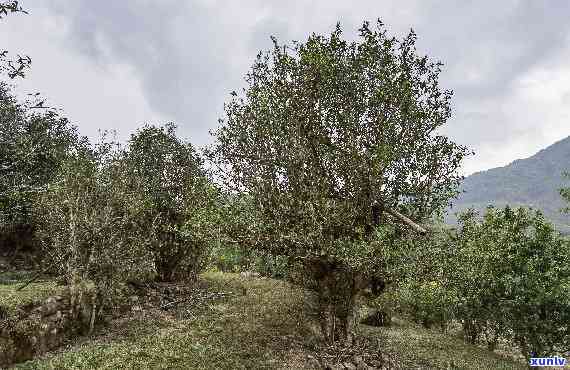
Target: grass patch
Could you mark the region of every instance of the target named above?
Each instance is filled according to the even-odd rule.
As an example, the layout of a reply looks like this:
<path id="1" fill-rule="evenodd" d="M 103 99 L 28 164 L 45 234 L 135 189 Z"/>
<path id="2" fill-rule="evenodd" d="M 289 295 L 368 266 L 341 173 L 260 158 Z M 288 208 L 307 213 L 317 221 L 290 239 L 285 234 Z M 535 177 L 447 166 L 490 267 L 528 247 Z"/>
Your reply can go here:
<path id="1" fill-rule="evenodd" d="M 363 336 L 381 338 L 381 346 L 399 362 L 403 369 L 474 369 L 527 369 L 526 364 L 504 357 L 480 347 L 467 344 L 455 335 L 442 333 L 436 329 L 426 329 L 420 326 L 404 321 L 394 320 L 394 324 L 390 327 L 386 328 L 363 327 Z"/>
<path id="2" fill-rule="evenodd" d="M 226 293 L 226 297 L 209 301 L 197 307 L 193 306 L 191 301 L 186 305 L 179 306 L 171 316 L 158 317 L 154 315 L 152 321 L 142 316 L 128 322 L 127 326 L 121 329 L 119 334 L 111 338 L 104 336 L 73 347 L 66 351 L 18 365 L 17 369 L 104 369 L 127 368 L 156 369 L 274 369 L 284 362 L 284 348 L 288 348 L 292 340 L 302 341 L 306 334 L 300 324 L 294 308 L 302 297 L 301 292 L 284 282 L 266 279 L 246 281 L 236 274 L 209 273 L 202 276 L 209 291 Z"/>
<path id="3" fill-rule="evenodd" d="M 4 307 L 8 312 L 8 314 L 13 314 L 18 306 L 41 301 L 49 297 L 58 293 L 60 287 L 53 281 L 47 280 L 42 280 L 31 283 L 23 289 L 18 291 L 17 289 L 32 277 L 32 273 L 28 272 L 8 272 L 0 274 L 0 306 Z"/>
<path id="4" fill-rule="evenodd" d="M 212 299 L 196 302 L 189 300 L 170 311 L 146 309 L 121 320 L 114 320 L 111 326 L 102 329 L 90 338 L 78 340 L 75 344 L 39 359 L 17 365 L 16 369 L 109 369 L 126 368 L 149 369 L 307 369 L 314 368 L 308 359 L 317 357 L 314 331 L 302 309 L 305 296 L 301 290 L 284 282 L 270 279 L 246 279 L 237 274 L 219 273 L 207 273 L 202 276 L 202 283 Z M 375 340 L 379 339 L 382 347 L 390 358 L 396 359 L 400 369 L 522 369 L 526 366 L 477 347 L 467 345 L 455 337 L 405 324 L 399 324 L 389 328 L 362 327 L 362 335 Z"/>

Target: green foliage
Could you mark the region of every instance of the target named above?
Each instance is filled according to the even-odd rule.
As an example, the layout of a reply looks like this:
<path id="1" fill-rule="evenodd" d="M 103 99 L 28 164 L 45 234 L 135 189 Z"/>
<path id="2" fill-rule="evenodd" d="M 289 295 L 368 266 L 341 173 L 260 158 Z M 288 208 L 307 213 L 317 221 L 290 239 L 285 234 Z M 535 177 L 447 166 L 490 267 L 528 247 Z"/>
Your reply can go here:
<path id="1" fill-rule="evenodd" d="M 35 216 L 39 224 L 38 234 L 45 256 L 43 265 L 50 266 L 51 271 L 62 275 L 68 283 L 75 284 L 85 280 L 94 281 L 102 297 L 106 299 L 121 291 L 125 282 L 155 278 L 162 280 L 194 276 L 208 263 L 209 253 L 219 234 L 218 192 L 202 170 L 200 159 L 189 144 L 185 144 L 175 136 L 173 124 L 165 127 L 147 126 L 134 134 L 125 149 L 116 143 L 103 141 L 94 147 L 85 146 L 69 155 L 55 178 L 43 193 L 36 205 Z"/>
<path id="2" fill-rule="evenodd" d="M 180 276 L 193 277 L 208 263 L 209 250 L 214 242 L 219 223 L 218 201 L 219 193 L 207 176 L 202 166 L 202 160 L 190 143 L 184 142 L 175 135 L 175 126 L 170 124 L 163 127 L 147 126 L 131 136 L 124 158 L 126 165 L 125 177 L 129 179 L 131 190 L 141 196 L 144 201 L 144 223 L 149 232 L 148 243 L 152 252 L 159 280 L 172 280 Z"/>
<path id="3" fill-rule="evenodd" d="M 77 284 L 86 280 L 94 281 L 104 299 L 110 299 L 123 283 L 130 280 L 146 279 L 153 274 L 154 268 L 151 256 L 146 244 L 146 230 L 141 222 L 145 205 L 144 199 L 127 187 L 122 176 L 125 171 L 124 163 L 120 161 L 120 153 L 111 143 L 106 143 L 89 150 L 78 152 L 68 158 L 64 163 L 55 180 L 42 195 L 36 206 L 36 218 L 38 222 L 38 233 L 44 254 L 44 266 L 64 277 L 69 284 Z"/>
<path id="4" fill-rule="evenodd" d="M 490 207 L 482 218 L 473 210 L 460 215 L 460 228 L 456 230 L 441 228 L 432 230 L 431 237 L 417 243 L 415 248 L 408 249 L 408 259 L 397 259 L 392 261 L 397 265 L 407 266 L 411 273 L 400 273 L 401 280 L 389 292 L 389 297 L 396 308 L 416 321 L 428 326 L 439 323 L 443 329 L 450 320 L 459 320 L 463 325 L 464 338 L 471 343 L 485 342 L 492 351 L 501 340 L 510 340 L 519 346 L 523 355 L 528 356 L 535 351 L 539 356 L 563 353 L 569 342 L 570 284 L 570 243 L 556 232 L 554 228 L 540 213 L 523 208 L 514 210 L 508 207 L 501 209 Z"/>
<path id="5" fill-rule="evenodd" d="M 263 244 L 268 242 L 262 231 L 264 227 L 263 222 L 254 205 L 252 198 L 244 194 L 225 193 L 221 198 L 219 206 L 219 245 L 212 251 L 212 265 L 221 271 L 237 272 L 242 271 L 253 271 L 265 276 L 284 278 L 288 276 L 289 264 L 287 256 L 273 255 L 268 252 L 269 246 Z"/>
<path id="6" fill-rule="evenodd" d="M 416 55 L 414 47 L 416 36 L 412 33 L 401 42 L 387 37 L 380 22 L 377 30 L 371 30 L 366 23 L 361 30 L 361 42 L 350 44 L 342 40 L 340 26 L 328 38 L 314 35 L 304 44 L 295 44 L 294 48 L 276 45 L 271 53 L 260 54 L 247 78 L 249 86 L 243 98 L 235 97 L 226 107 L 226 117 L 216 135 L 219 144 L 211 151 L 215 160 L 230 170 L 229 174 L 234 185 L 249 192 L 265 219 L 275 230 L 275 241 L 270 248 L 296 255 L 332 255 L 343 261 L 345 248 L 360 250 L 352 241 L 368 240 L 372 208 L 377 201 L 386 206 L 410 208 L 416 218 L 429 215 L 445 206 L 460 178 L 455 172 L 466 150 L 433 132 L 447 121 L 450 113 L 450 92 L 440 90 L 437 81 L 441 65 Z"/>
<path id="7" fill-rule="evenodd" d="M 29 56 L 19 56 L 15 59 L 9 59 L 7 50 L 0 50 L 0 71 L 6 72 L 9 78 L 13 79 L 17 77 L 25 77 L 24 71 L 30 68 L 31 60 Z M 19 1 L 12 0 L 8 1 L 0 1 L 0 19 L 14 13 L 19 13 L 28 14 L 19 4 Z"/>
<path id="8" fill-rule="evenodd" d="M 291 267 L 288 256 L 276 256 L 268 254 L 263 254 L 257 253 L 254 258 L 252 265 L 251 270 L 257 272 L 263 276 L 275 278 L 285 279 L 290 277 L 290 273 Z"/>
<path id="9" fill-rule="evenodd" d="M 498 337 L 510 337 L 520 346 L 524 355 L 528 357 L 532 351 L 541 356 L 562 352 L 570 342 L 570 243 L 558 234 L 539 212 L 530 211 L 522 208 L 515 210 L 507 208 L 500 210 L 489 207 L 482 220 L 478 221 L 476 212 L 465 213 L 460 217 L 461 227 L 456 239 L 456 254 L 449 260 L 448 271 L 450 282 L 458 291 L 460 299 L 457 309 L 457 317 L 463 321 L 466 334 L 472 341 L 485 337 L 492 347 Z"/>
<path id="10" fill-rule="evenodd" d="M 10 96 L 6 90 L 2 90 L 2 95 L 0 99 L 0 112 L 3 125 L 0 134 L 1 145 L 0 156 L 1 169 L 0 186 L 0 192 L 6 211 L 3 215 L 5 219 L 15 222 L 23 222 L 29 215 L 30 195 L 35 193 L 48 183 L 70 151 L 79 144 L 79 138 L 75 127 L 71 126 L 65 118 L 60 118 L 53 112 L 40 115 L 27 112 Z"/>
<path id="11" fill-rule="evenodd" d="M 386 264 L 386 280 L 391 283 L 387 291 L 375 299 L 372 303 L 376 305 L 390 307 L 400 314 L 427 327 L 438 326 L 444 331 L 454 318 L 459 298 L 458 293 L 449 280 L 449 266 L 453 265 L 451 261 L 455 248 L 452 242 L 453 231 L 440 224 L 430 225 L 430 234 L 423 238 L 405 239 L 394 239 L 395 245 Z"/>
<path id="12" fill-rule="evenodd" d="M 445 332 L 448 325 L 454 317 L 454 312 L 458 299 L 457 293 L 447 288 L 440 281 L 431 281 L 426 283 L 409 282 L 399 286 L 396 292 L 390 296 L 394 300 L 394 304 L 398 307 L 400 311 L 409 316 L 414 322 L 419 323 L 428 328 L 437 325 Z"/>
<path id="13" fill-rule="evenodd" d="M 250 259 L 248 255 L 246 255 L 242 249 L 236 246 L 223 247 L 215 248 L 212 252 L 212 258 L 211 263 L 213 267 L 220 271 L 225 272 L 238 272 L 247 270 L 250 263 Z"/>
<path id="14" fill-rule="evenodd" d="M 32 217 L 33 202 L 53 178 L 60 168 L 62 163 L 71 152 L 85 146 L 85 140 L 80 138 L 75 127 L 70 124 L 67 119 L 58 116 L 53 110 L 39 114 L 19 103 L 9 90 L 8 86 L 0 82 L 0 231 L 4 243 L 17 250 L 22 248 L 21 244 L 31 244 L 31 240 L 23 240 L 32 234 L 34 227 Z"/>

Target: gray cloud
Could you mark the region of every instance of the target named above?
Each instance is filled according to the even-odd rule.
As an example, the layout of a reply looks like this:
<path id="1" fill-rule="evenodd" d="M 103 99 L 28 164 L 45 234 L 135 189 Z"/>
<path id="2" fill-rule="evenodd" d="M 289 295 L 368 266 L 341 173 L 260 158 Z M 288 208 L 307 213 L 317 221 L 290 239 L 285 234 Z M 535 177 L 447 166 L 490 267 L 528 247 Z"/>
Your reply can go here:
<path id="1" fill-rule="evenodd" d="M 67 36 L 71 51 L 88 57 L 100 66 L 116 63 L 127 63 L 134 67 L 150 106 L 162 115 L 177 122 L 184 133 L 190 136 L 195 143 L 202 144 L 209 141 L 208 129 L 214 128 L 222 112 L 223 103 L 229 92 L 243 86 L 243 77 L 252 63 L 257 52 L 271 47 L 270 36 L 274 35 L 284 42 L 304 39 L 312 32 L 329 32 L 337 21 L 343 19 L 340 13 L 346 10 L 346 5 L 324 8 L 322 3 L 297 1 L 286 4 L 276 2 L 269 4 L 262 1 L 248 3 L 242 7 L 220 2 L 216 3 L 195 1 L 183 3 L 174 1 L 158 2 L 130 0 L 110 3 L 81 0 L 73 3 L 58 1 L 51 3 L 51 11 L 56 15 L 65 17 L 69 24 Z M 348 33 L 354 32 L 364 17 L 355 23 L 353 17 L 347 17 Z"/>
<path id="2" fill-rule="evenodd" d="M 358 28 L 365 19 L 373 21 L 380 16 L 392 34 L 401 37 L 411 28 L 417 31 L 419 51 L 445 62 L 445 67 L 441 82 L 443 87 L 455 90 L 455 115 L 445 132 L 461 143 L 482 151 L 481 162 L 471 162 L 467 172 L 509 162 L 509 157 L 533 154 L 524 150 L 530 131 L 535 138 L 533 149 L 570 134 L 560 119 L 564 114 L 550 117 L 544 123 L 537 119 L 547 109 L 553 109 L 552 103 L 538 102 L 534 105 L 523 99 L 520 81 L 537 69 L 560 64 L 570 50 L 569 33 L 570 3 L 559 2 L 555 4 L 527 1 L 412 1 L 404 3 L 393 1 L 373 1 L 351 2 L 324 0 L 311 2 L 296 0 L 287 2 L 259 0 L 246 2 L 151 0 L 126 0 L 111 2 L 80 0 L 73 2 L 57 0 L 48 4 L 51 16 L 64 19 L 66 27 L 64 44 L 69 55 L 80 55 L 103 70 L 116 68 L 117 64 L 129 65 L 140 84 L 141 92 L 150 108 L 161 117 L 178 123 L 183 134 L 197 144 L 209 142 L 208 130 L 215 127 L 229 92 L 243 86 L 243 78 L 258 51 L 272 47 L 269 36 L 274 34 L 280 41 L 303 40 L 312 32 L 330 32 L 337 21 L 341 21 L 347 38 L 355 38 Z M 568 100 L 570 90 L 559 85 L 561 102 Z M 489 149 L 500 143 L 504 150 Z M 138 109 L 136 104 L 124 109 Z M 559 101 L 555 107 L 563 109 Z"/>
<path id="3" fill-rule="evenodd" d="M 207 130 L 215 121 L 212 114 L 222 110 L 220 102 L 212 97 L 221 95 L 230 88 L 224 83 L 231 79 L 228 66 L 227 41 L 220 32 L 210 9 L 196 2 L 183 4 L 175 1 L 152 2 L 148 1 L 129 1 L 111 2 L 79 1 L 71 8 L 68 1 L 58 3 L 54 10 L 70 20 L 69 41 L 73 50 L 84 54 L 101 65 L 116 63 L 126 63 L 133 66 L 141 82 L 144 93 L 151 107 L 166 117 L 175 121 L 198 142 L 202 143 L 208 140 Z"/>
<path id="4" fill-rule="evenodd" d="M 505 111 L 505 104 L 517 91 L 516 81 L 534 67 L 558 58 L 568 47 L 570 4 L 565 3 L 560 6 L 547 6 L 543 3 L 524 1 L 511 1 L 499 2 L 485 1 L 452 3 L 439 1 L 422 2 L 422 17 L 416 28 L 420 38 L 420 43 L 429 53 L 442 58 L 446 65 L 442 81 L 454 91 L 455 116 L 452 123 L 445 131 L 459 140 L 478 149 L 490 145 L 496 145 L 522 137 L 526 130 L 542 123 L 514 119 L 512 112 Z"/>
<path id="5" fill-rule="evenodd" d="M 527 1 L 506 1 L 502 2 L 484 1 L 460 2 L 455 7 L 446 2 L 432 2 L 422 2 L 424 16 L 417 27 L 421 37 L 426 39 L 430 52 L 444 57 L 456 89 L 464 91 L 469 96 L 488 97 L 492 94 L 502 94 L 509 88 L 509 83 L 520 74 L 537 63 L 548 59 L 565 47 L 570 26 L 567 21 L 570 11 L 570 3 L 562 3 L 558 6 L 547 6 L 543 3 Z M 472 71 L 480 71 L 480 78 L 471 81 L 466 74 Z"/>

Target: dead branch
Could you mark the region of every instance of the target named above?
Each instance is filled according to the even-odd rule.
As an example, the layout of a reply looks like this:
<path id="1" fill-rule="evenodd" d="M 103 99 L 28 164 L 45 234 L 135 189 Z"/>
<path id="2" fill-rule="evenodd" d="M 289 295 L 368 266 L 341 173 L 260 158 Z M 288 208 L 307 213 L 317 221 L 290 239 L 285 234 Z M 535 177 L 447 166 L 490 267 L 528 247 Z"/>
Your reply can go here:
<path id="1" fill-rule="evenodd" d="M 389 214 L 407 225 L 422 235 L 427 233 L 427 230 L 425 229 L 397 211 L 389 208 L 385 208 L 384 210 Z"/>

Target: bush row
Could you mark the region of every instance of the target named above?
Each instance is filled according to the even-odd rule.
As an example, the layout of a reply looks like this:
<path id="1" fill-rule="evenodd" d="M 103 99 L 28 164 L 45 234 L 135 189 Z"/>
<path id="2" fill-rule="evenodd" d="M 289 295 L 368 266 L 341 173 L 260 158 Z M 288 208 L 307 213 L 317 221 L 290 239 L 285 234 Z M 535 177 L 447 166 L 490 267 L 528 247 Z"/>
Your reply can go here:
<path id="1" fill-rule="evenodd" d="M 501 209 L 489 207 L 482 219 L 473 211 L 462 214 L 458 231 L 444 233 L 445 237 L 434 240 L 426 247 L 426 252 L 431 254 L 430 268 L 410 277 L 391 292 L 392 305 L 426 327 L 437 325 L 444 329 L 454 320 L 462 324 L 465 339 L 471 343 L 485 343 L 491 351 L 495 349 L 499 341 L 508 340 L 517 345 L 527 358 L 534 352 L 538 357 L 556 354 L 563 354 L 570 346 L 570 241 L 558 233 L 544 218 L 540 213 L 522 208 L 515 210 L 508 207 Z"/>

